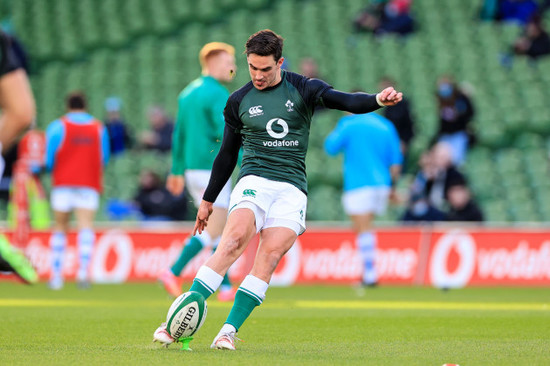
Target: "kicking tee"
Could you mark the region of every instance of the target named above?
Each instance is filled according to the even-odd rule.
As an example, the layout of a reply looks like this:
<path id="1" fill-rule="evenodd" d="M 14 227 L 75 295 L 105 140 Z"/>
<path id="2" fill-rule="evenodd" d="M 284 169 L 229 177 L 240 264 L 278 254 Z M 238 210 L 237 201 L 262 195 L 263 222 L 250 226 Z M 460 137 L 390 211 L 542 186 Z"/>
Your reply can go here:
<path id="1" fill-rule="evenodd" d="M 311 119 L 316 105 L 323 105 L 322 94 L 332 87 L 323 81 L 316 79 L 312 79 L 281 69 L 281 82 L 274 86 L 261 90 L 256 89 L 251 81 L 230 96 L 224 111 L 225 123 L 235 132 L 242 135 L 243 149 L 243 156 L 239 179 L 247 175 L 255 175 L 272 180 L 290 183 L 307 194 L 307 186 L 305 162 L 309 136 Z"/>

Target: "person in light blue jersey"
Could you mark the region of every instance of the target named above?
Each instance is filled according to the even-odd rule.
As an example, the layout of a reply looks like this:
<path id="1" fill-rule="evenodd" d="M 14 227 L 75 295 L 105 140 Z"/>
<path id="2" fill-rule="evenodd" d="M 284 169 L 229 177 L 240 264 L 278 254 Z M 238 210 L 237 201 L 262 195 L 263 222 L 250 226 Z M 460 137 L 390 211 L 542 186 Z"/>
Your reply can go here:
<path id="1" fill-rule="evenodd" d="M 79 266 L 76 277 L 79 286 L 83 288 L 89 287 L 89 267 L 95 241 L 95 234 L 93 230 L 93 221 L 99 205 L 99 199 L 103 186 L 103 170 L 110 157 L 109 137 L 106 129 L 102 123 L 87 112 L 87 104 L 85 96 L 79 92 L 73 92 L 68 95 L 66 102 L 68 112 L 48 125 L 46 132 L 46 169 L 52 173 L 51 207 L 54 213 L 55 225 L 50 239 L 52 271 L 49 284 L 52 290 L 60 290 L 64 286 L 63 265 L 67 243 L 67 234 L 71 212 L 75 213 L 78 231 L 77 241 L 79 260 Z"/>
<path id="2" fill-rule="evenodd" d="M 377 242 L 375 234 L 372 230 L 372 222 L 375 216 L 383 214 L 386 210 L 389 199 L 395 199 L 395 184 L 400 174 L 403 157 L 400 148 L 400 142 L 398 134 L 391 121 L 375 113 L 354 114 L 341 118 L 336 127 L 327 137 L 324 144 L 325 150 L 329 155 L 334 156 L 340 153 L 344 153 L 344 190 L 342 201 L 346 214 L 350 216 L 353 228 L 357 235 L 357 244 L 364 267 L 362 281 L 363 285 L 372 286 L 377 284 L 378 280 L 375 267 L 375 257 Z"/>

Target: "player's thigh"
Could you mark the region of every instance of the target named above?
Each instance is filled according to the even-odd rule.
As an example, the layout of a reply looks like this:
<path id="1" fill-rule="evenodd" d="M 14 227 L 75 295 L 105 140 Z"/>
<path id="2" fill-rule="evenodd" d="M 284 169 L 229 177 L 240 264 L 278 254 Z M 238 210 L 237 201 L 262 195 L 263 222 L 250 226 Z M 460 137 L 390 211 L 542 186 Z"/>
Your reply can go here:
<path id="1" fill-rule="evenodd" d="M 77 222 L 78 229 L 89 228 L 93 228 L 93 221 L 97 210 L 99 206 L 99 193 L 93 189 L 87 188 L 76 188 L 74 191 L 75 196 L 74 197 L 74 210 Z"/>
<path id="2" fill-rule="evenodd" d="M 61 231 L 65 232 L 68 230 L 71 213 L 71 211 L 59 211 L 53 210 L 54 222 L 54 230 L 57 231 Z"/>
<path id="3" fill-rule="evenodd" d="M 251 274 L 269 283 L 271 277 L 279 262 L 286 252 L 288 252 L 297 239 L 297 235 L 295 231 L 286 227 L 270 227 L 272 228 L 263 229 L 261 233 L 260 242 L 252 270 Z"/>
<path id="4" fill-rule="evenodd" d="M 91 229 L 93 226 L 93 222 L 95 217 L 96 211 L 91 209 L 83 208 L 75 208 L 74 213 L 75 211 L 75 217 L 77 222 L 77 226 L 78 230 L 85 229 Z"/>
<path id="5" fill-rule="evenodd" d="M 364 232 L 370 230 L 372 226 L 372 222 L 374 219 L 374 214 L 372 213 L 368 213 L 366 214 L 354 215 L 350 215 L 350 219 L 352 223 L 353 230 L 358 233 Z"/>
<path id="6" fill-rule="evenodd" d="M 222 274 L 226 272 L 229 268 L 240 256 L 244 251 L 252 238 L 256 234 L 255 223 L 255 218 L 254 214 L 251 210 L 243 208 L 232 211 L 229 215 L 219 244 L 216 250 L 210 258 L 206 261 L 205 265 L 217 272 Z"/>
<path id="7" fill-rule="evenodd" d="M 306 225 L 307 197 L 304 193 L 294 186 L 290 184 L 282 182 L 274 182 L 277 189 L 277 193 L 266 215 L 265 223 L 261 229 L 264 230 L 271 228 L 287 228 L 293 231 L 296 235 L 300 235 L 306 230 Z"/>

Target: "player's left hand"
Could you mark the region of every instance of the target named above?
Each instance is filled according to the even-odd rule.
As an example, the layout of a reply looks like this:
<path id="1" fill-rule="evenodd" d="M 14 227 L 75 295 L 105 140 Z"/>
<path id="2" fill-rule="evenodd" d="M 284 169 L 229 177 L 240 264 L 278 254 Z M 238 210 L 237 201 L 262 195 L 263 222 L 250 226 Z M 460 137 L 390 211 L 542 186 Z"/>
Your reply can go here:
<path id="1" fill-rule="evenodd" d="M 208 201 L 202 200 L 200 205 L 198 209 L 196 220 L 193 231 L 193 235 L 196 235 L 196 233 L 202 234 L 202 231 L 206 228 L 209 216 L 213 213 L 213 203 Z"/>
<path id="2" fill-rule="evenodd" d="M 388 87 L 381 91 L 377 96 L 379 101 L 385 106 L 391 106 L 395 105 L 401 101 L 403 97 L 403 93 L 402 92 L 398 92 L 392 87 Z"/>

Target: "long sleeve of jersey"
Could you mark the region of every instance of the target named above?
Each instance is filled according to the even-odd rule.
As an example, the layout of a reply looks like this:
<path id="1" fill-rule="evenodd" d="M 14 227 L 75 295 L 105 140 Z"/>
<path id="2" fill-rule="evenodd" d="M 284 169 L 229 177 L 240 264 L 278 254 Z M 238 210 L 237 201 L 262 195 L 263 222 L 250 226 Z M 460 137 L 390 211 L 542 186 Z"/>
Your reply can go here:
<path id="1" fill-rule="evenodd" d="M 356 93 L 345 93 L 331 88 L 324 91 L 321 97 L 323 103 L 327 108 L 340 110 L 358 114 L 368 113 L 376 110 L 380 108 L 376 100 L 376 94 L 369 94 L 360 92 Z"/>
<path id="2" fill-rule="evenodd" d="M 229 179 L 236 165 L 239 155 L 239 151 L 242 141 L 242 137 L 230 127 L 226 124 L 220 150 L 214 161 L 211 176 L 206 190 L 203 196 L 204 201 L 214 202 L 222 189 Z"/>

